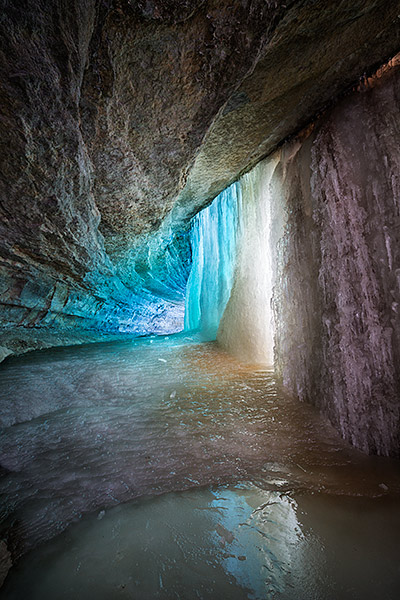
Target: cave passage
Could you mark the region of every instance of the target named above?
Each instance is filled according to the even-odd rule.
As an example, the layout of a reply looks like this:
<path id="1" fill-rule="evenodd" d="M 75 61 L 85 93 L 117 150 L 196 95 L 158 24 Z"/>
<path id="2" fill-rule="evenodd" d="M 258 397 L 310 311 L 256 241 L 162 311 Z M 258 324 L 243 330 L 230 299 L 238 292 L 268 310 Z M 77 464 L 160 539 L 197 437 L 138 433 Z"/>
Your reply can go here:
<path id="1" fill-rule="evenodd" d="M 23 3 L 3 1 L 0 22 L 0 506 L 0 600 L 270 600 L 397 600 L 400 596 L 398 541 L 400 537 L 400 53 L 400 1 L 232 1 L 27 0 Z"/>
<path id="2" fill-rule="evenodd" d="M 339 598 L 352 598 L 353 590 L 371 600 L 384 591 L 391 593 L 399 584 L 399 574 L 392 561 L 400 531 L 400 515 L 396 501 L 400 486 L 396 460 L 365 456 L 345 443 L 315 409 L 281 393 L 271 370 L 242 364 L 213 343 L 199 343 L 199 337 L 186 334 L 42 351 L 10 359 L 1 366 L 1 462 L 3 470 L 1 481 L 2 530 L 15 559 L 25 555 L 8 577 L 0 597 L 10 599 L 22 598 L 28 588 L 31 600 L 104 597 L 191 598 L 198 592 L 202 598 L 264 598 L 273 592 L 284 598 L 319 598 L 331 598 L 332 588 Z M 351 571 L 345 558 L 333 560 L 345 544 L 357 557 Z M 343 524 L 351 523 L 355 512 L 362 516 L 350 533 L 343 530 Z M 318 595 L 309 595 L 318 580 Z"/>
<path id="3" fill-rule="evenodd" d="M 29 588 L 29 600 L 58 600 L 103 598 L 205 598 L 308 600 L 396 598 L 400 585 L 396 557 L 400 528 L 400 475 L 396 459 L 365 455 L 344 440 L 317 408 L 284 391 L 272 365 L 276 315 L 283 311 L 282 295 L 274 295 L 274 283 L 281 275 L 282 250 L 278 243 L 287 227 L 278 159 L 273 157 L 263 161 L 220 194 L 192 220 L 187 240 L 181 241 L 182 257 L 174 248 L 166 258 L 168 303 L 159 305 L 160 330 L 171 334 L 40 351 L 6 360 L 0 367 L 0 428 L 0 492 L 3 565 L 11 569 L 0 592 L 3 600 L 20 600 Z M 162 270 L 155 254 L 151 294 L 161 292 Z M 187 276 L 185 301 L 182 293 Z"/>

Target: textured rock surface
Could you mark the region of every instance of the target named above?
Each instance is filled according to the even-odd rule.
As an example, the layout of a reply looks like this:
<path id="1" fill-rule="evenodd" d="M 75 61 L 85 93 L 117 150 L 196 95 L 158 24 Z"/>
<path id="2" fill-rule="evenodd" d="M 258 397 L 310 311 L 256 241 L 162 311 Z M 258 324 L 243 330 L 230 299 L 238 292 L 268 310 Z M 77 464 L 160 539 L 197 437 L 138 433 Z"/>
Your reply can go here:
<path id="1" fill-rule="evenodd" d="M 4 541 L 0 541 L 0 587 L 2 586 L 7 575 L 12 565 L 11 556 Z"/>
<path id="2" fill-rule="evenodd" d="M 228 11 L 228 3 L 172 3 L 166 12 L 164 3 L 142 3 L 48 0 L 40 4 L 31 0 L 22 6 L 3 0 L 1 7 L 1 173 L 1 316 L 13 339 L 17 328 L 51 327 L 63 331 L 96 328 L 116 330 L 129 328 L 138 332 L 163 331 L 162 314 L 169 312 L 169 329 L 182 320 L 179 304 L 184 283 L 185 260 L 181 277 L 176 272 L 177 254 L 185 253 L 185 238 L 174 238 L 170 231 L 163 248 L 170 258 L 170 286 L 164 274 L 162 283 L 156 259 L 154 278 L 149 272 L 152 263 L 146 249 L 139 257 L 136 273 L 128 255 L 136 234 L 155 228 L 162 218 L 211 121 L 239 79 L 250 69 L 279 9 L 264 2 L 249 2 Z M 173 289 L 172 305 L 143 288 L 142 274 L 166 295 Z M 235 70 L 226 69 L 234 49 L 240 56 L 235 61 Z M 13 340 L 5 348 L 16 347 Z"/>
<path id="3" fill-rule="evenodd" d="M 306 140 L 293 142 L 283 148 L 275 174 L 280 196 L 287 208 L 285 233 L 277 249 L 277 267 L 274 303 L 276 319 L 276 361 L 286 387 L 302 399 L 311 401 L 321 407 L 345 438 L 364 451 L 395 456 L 400 455 L 400 409 L 398 400 L 400 387 L 400 318 L 399 313 L 400 275 L 400 155 L 398 141 L 400 137 L 400 70 L 374 82 L 373 89 L 359 92 L 343 100 L 332 112 L 321 119 Z"/>
<path id="4" fill-rule="evenodd" d="M 0 0 L 0 67 L 1 139 L 0 216 L 1 322 L 7 325 L 0 342 L 5 348 L 18 347 L 18 338 L 29 349 L 29 329 L 33 329 L 32 340 L 41 335 L 37 328 L 68 332 L 68 341 L 81 329 L 153 331 L 178 328 L 182 320 L 182 297 L 190 254 L 185 235 L 179 233 L 189 217 L 241 171 L 266 152 L 370 64 L 388 55 L 399 45 L 398 2 L 338 2 L 244 0 L 233 4 L 227 0 L 192 1 L 64 0 L 27 1 L 23 4 Z"/>
<path id="5" fill-rule="evenodd" d="M 131 274 L 137 261 L 136 250 L 144 235 L 157 229 L 171 208 L 204 137 L 218 112 L 237 85 L 254 65 L 261 49 L 266 43 L 283 9 L 282 3 L 248 0 L 236 3 L 212 0 L 201 3 L 158 2 L 121 4 L 99 17 L 95 34 L 90 45 L 89 66 L 84 77 L 81 102 L 83 131 L 96 173 L 94 193 L 101 215 L 100 231 L 105 235 L 106 248 L 124 282 L 131 283 Z"/>
<path id="6" fill-rule="evenodd" d="M 197 206 L 236 179 L 238 174 L 246 170 L 272 151 L 282 140 L 304 125 L 328 102 L 372 65 L 393 54 L 400 48 L 400 3 L 381 1 L 368 2 L 364 0 L 327 2 L 314 0 L 289 4 L 284 16 L 278 24 L 268 44 L 264 46 L 254 69 L 233 94 L 218 116 L 199 151 L 184 188 L 180 195 L 176 212 Z"/>

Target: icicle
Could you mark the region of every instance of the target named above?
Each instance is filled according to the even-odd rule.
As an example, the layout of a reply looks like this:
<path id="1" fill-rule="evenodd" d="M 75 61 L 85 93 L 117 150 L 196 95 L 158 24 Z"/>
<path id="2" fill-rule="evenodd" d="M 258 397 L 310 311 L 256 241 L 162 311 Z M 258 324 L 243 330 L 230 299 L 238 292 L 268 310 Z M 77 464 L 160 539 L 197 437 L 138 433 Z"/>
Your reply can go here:
<path id="1" fill-rule="evenodd" d="M 218 342 L 229 351 L 245 362 L 273 365 L 273 341 L 271 304 L 272 288 L 272 267 L 270 241 L 271 222 L 270 211 L 270 182 L 275 166 L 275 161 L 265 161 L 255 167 L 252 171 L 241 178 L 241 194 L 239 208 L 238 230 L 235 275 L 230 297 L 219 328 L 217 338 Z"/>
<path id="2" fill-rule="evenodd" d="M 273 365 L 273 337 L 271 319 L 272 269 L 270 232 L 271 228 L 270 205 L 270 181 L 277 161 L 264 161 L 218 196 L 208 208 L 200 212 L 194 219 L 191 233 L 192 269 L 188 280 L 185 313 L 185 330 L 201 330 L 206 339 L 217 339 L 220 344 L 243 361 Z"/>
<path id="3" fill-rule="evenodd" d="M 199 213 L 193 220 L 191 235 L 192 257 L 192 266 L 187 285 L 185 312 L 185 330 L 200 330 L 206 339 L 215 339 L 219 323 L 228 301 L 232 285 L 236 252 L 237 216 L 238 199 L 240 195 L 240 185 L 236 183 L 225 190 L 215 199 L 211 205 Z"/>

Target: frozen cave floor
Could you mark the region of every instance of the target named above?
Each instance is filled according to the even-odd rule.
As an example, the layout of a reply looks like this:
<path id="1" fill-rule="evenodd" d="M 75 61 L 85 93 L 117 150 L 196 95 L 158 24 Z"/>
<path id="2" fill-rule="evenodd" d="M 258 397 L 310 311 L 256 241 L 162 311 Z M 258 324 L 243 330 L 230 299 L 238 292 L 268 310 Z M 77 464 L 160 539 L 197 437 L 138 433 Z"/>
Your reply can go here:
<path id="1" fill-rule="evenodd" d="M 0 457 L 1 531 L 7 556 L 14 563 L 0 592 L 0 599 L 93 599 L 219 598 L 346 599 L 396 599 L 399 594 L 398 540 L 400 535 L 400 470 L 398 461 L 364 455 L 344 442 L 314 408 L 283 394 L 269 369 L 241 364 L 218 348 L 215 343 L 203 343 L 185 334 L 39 351 L 5 360 L 0 366 Z"/>

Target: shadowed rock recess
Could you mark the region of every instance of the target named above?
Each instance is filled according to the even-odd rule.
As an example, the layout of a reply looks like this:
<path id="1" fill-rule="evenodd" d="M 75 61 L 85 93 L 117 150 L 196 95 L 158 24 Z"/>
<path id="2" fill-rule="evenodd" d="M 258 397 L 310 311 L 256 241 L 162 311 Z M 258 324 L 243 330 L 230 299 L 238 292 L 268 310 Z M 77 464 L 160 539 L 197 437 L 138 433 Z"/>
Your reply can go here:
<path id="1" fill-rule="evenodd" d="M 190 219 L 228 185 L 276 149 L 362 77 L 396 54 L 400 46 L 400 2 L 383 0 L 239 0 L 147 0 L 28 0 L 24 3 L 0 0 L 0 358 L 35 348 L 83 342 L 129 334 L 168 333 L 182 329 L 186 282 L 191 267 Z M 288 389 L 321 406 L 347 439 L 367 451 L 398 455 L 398 337 L 397 328 L 398 270 L 395 237 L 398 216 L 392 199 L 398 196 L 398 138 L 398 83 L 390 83 L 353 101 L 359 108 L 339 107 L 292 158 L 287 144 L 281 149 L 279 191 L 289 185 L 290 208 L 275 264 L 276 364 Z M 360 178 L 350 184 L 366 191 L 362 198 L 344 194 L 350 175 Z M 311 153 L 305 161 L 303 180 L 293 165 L 303 153 Z M 305 310 L 310 328 L 299 333 Z M 333 189 L 338 201 L 325 202 Z M 339 142 L 348 155 L 336 153 Z M 307 218 L 295 220 L 302 210 Z M 339 261 L 344 265 L 337 278 Z"/>

